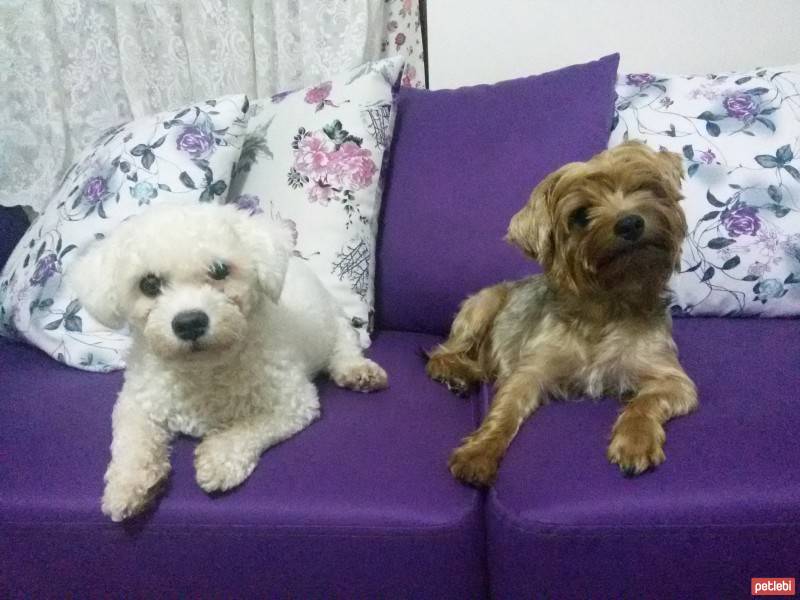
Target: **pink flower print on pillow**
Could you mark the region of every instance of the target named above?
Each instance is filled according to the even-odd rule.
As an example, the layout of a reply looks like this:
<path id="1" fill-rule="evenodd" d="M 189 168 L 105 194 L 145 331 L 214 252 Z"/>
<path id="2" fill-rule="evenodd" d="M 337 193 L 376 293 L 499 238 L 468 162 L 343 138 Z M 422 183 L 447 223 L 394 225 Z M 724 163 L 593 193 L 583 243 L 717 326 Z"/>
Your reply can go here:
<path id="1" fill-rule="evenodd" d="M 312 104 L 316 104 L 316 112 L 318 112 L 326 106 L 338 107 L 329 98 L 332 87 L 332 81 L 327 81 L 311 88 L 307 91 L 304 99 L 306 103 Z"/>
<path id="2" fill-rule="evenodd" d="M 309 190 L 308 197 L 311 202 L 315 202 L 323 206 L 327 206 L 330 200 L 334 195 L 334 191 L 332 187 L 320 181 L 316 181 Z"/>
<path id="3" fill-rule="evenodd" d="M 699 152 L 699 162 L 710 165 L 717 159 L 716 155 L 711 148 L 707 150 Z"/>
<path id="4" fill-rule="evenodd" d="M 405 69 L 402 78 L 402 87 L 414 87 L 416 79 L 416 70 L 414 66 L 409 64 Z"/>
<path id="5" fill-rule="evenodd" d="M 340 121 L 336 120 L 319 131 L 309 131 L 301 127 L 291 143 L 294 150 L 294 162 L 288 174 L 288 185 L 294 189 L 303 188 L 310 184 L 306 189 L 306 196 L 309 202 L 327 206 L 332 200 L 341 204 L 347 216 L 346 227 L 352 224 L 354 217 L 366 224 L 367 220 L 361 213 L 354 193 L 371 185 L 378 171 L 371 150 L 362 147 L 363 140 L 344 129 Z"/>
<path id="6" fill-rule="evenodd" d="M 377 168 L 371 157 L 371 151 L 362 148 L 352 141 L 343 143 L 332 156 L 332 177 L 338 186 L 353 190 L 361 189 L 370 185 Z"/>
<path id="7" fill-rule="evenodd" d="M 327 175 L 330 168 L 331 156 L 334 151 L 333 143 L 321 132 L 318 132 L 302 138 L 298 143 L 297 151 L 295 153 L 295 160 L 294 167 L 298 172 L 307 176 L 312 179 L 324 179 Z"/>
<path id="8" fill-rule="evenodd" d="M 312 104 L 317 104 L 327 99 L 332 87 L 332 81 L 326 81 L 315 87 L 310 88 L 305 95 L 305 102 Z"/>

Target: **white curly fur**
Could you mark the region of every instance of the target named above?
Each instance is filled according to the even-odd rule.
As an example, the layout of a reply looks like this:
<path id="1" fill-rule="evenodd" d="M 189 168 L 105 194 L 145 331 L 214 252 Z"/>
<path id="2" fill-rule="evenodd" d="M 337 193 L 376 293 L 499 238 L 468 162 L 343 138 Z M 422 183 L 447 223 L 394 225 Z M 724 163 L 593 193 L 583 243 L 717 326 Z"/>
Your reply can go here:
<path id="1" fill-rule="evenodd" d="M 196 481 L 206 492 L 223 491 L 239 485 L 252 473 L 263 450 L 301 431 L 319 416 L 320 410 L 314 376 L 325 370 L 338 385 L 362 392 L 386 387 L 387 375 L 380 366 L 363 356 L 354 331 L 339 306 L 301 259 L 292 257 L 291 232 L 263 216 L 250 217 L 230 206 L 173 204 L 154 207 L 120 225 L 112 235 L 91 247 L 73 266 L 68 277 L 85 308 L 102 323 L 115 328 L 128 323 L 133 339 L 123 386 L 113 411 L 111 460 L 106 473 L 102 509 L 114 522 L 126 519 L 145 509 L 170 471 L 170 442 L 177 432 L 203 439 L 195 450 Z M 205 312 L 209 318 L 208 331 L 193 342 L 179 339 L 171 327 L 175 315 L 188 310 Z M 164 280 L 159 294 L 151 298 L 140 290 L 141 279 L 151 273 Z M 208 272 L 214 262 L 224 263 L 230 272 L 223 280 L 214 280 Z"/>

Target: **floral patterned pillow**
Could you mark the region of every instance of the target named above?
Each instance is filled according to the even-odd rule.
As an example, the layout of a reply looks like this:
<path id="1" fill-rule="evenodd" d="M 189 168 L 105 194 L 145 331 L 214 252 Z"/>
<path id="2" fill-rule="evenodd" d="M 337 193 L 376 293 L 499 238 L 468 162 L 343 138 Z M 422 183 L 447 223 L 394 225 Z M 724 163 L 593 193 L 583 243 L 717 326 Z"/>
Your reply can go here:
<path id="1" fill-rule="evenodd" d="M 253 102 L 247 137 L 234 173 L 229 200 L 250 211 L 269 211 L 274 218 L 291 221 L 297 236 L 296 255 L 304 258 L 346 311 L 364 346 L 368 345 L 373 309 L 375 261 L 374 254 L 381 195 L 381 171 L 391 140 L 395 115 L 394 95 L 403 63 L 402 57 L 396 57 L 364 65 L 312 87 Z"/>
<path id="2" fill-rule="evenodd" d="M 748 72 L 713 74 L 698 76 L 664 76 L 646 73 L 620 75 L 617 88 L 617 112 L 609 145 L 613 146 L 627 139 L 639 139 L 684 155 L 686 170 L 683 205 L 690 228 L 683 250 L 682 271 L 673 278 L 673 314 L 705 316 L 800 316 L 800 65 L 786 68 L 761 68 Z"/>
<path id="3" fill-rule="evenodd" d="M 117 224 L 154 203 L 169 201 L 198 202 L 221 201 L 228 190 L 232 168 L 239 155 L 247 124 L 248 101 L 244 95 L 234 95 L 142 118 L 110 129 L 85 151 L 65 174 L 54 196 L 17 245 L 0 275 L 0 334 L 23 338 L 66 364 L 92 371 L 105 371 L 124 367 L 123 356 L 129 342 L 126 331 L 110 331 L 86 313 L 65 281 L 64 275 L 73 260 L 87 244 L 108 234 Z"/>

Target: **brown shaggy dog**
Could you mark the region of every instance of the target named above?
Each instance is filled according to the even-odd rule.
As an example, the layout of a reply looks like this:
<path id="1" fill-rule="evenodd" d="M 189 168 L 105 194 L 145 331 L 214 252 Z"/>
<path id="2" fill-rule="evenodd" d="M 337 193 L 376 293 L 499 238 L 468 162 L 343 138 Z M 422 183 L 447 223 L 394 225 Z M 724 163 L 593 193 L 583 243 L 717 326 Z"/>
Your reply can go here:
<path id="1" fill-rule="evenodd" d="M 612 430 L 607 456 L 627 475 L 639 474 L 663 462 L 664 423 L 697 407 L 696 388 L 679 364 L 666 305 L 666 284 L 678 265 L 687 222 L 679 205 L 682 164 L 680 157 L 669 152 L 656 152 L 638 143 L 628 143 L 602 153 L 587 162 L 569 164 L 550 175 L 535 188 L 527 205 L 511 219 L 507 239 L 543 265 L 544 274 L 483 289 L 463 303 L 447 340 L 430 353 L 427 374 L 459 393 L 481 381 L 494 381 L 497 389 L 490 411 L 479 428 L 466 438 L 450 457 L 450 470 L 455 477 L 470 484 L 487 485 L 494 480 L 499 463 L 523 421 L 548 398 L 579 394 L 620 396 L 627 401 Z"/>

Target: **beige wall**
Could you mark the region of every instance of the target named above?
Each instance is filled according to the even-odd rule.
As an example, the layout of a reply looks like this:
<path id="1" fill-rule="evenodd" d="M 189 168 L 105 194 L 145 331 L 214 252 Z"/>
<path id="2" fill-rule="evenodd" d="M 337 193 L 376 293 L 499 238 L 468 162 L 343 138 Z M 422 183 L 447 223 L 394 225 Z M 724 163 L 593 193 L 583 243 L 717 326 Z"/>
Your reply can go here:
<path id="1" fill-rule="evenodd" d="M 433 89 L 494 81 L 546 71 L 577 62 L 583 62 L 617 50 L 622 54 L 621 70 L 626 71 L 658 71 L 666 73 L 695 73 L 800 63 L 800 0 L 427 0 L 430 84 Z"/>

